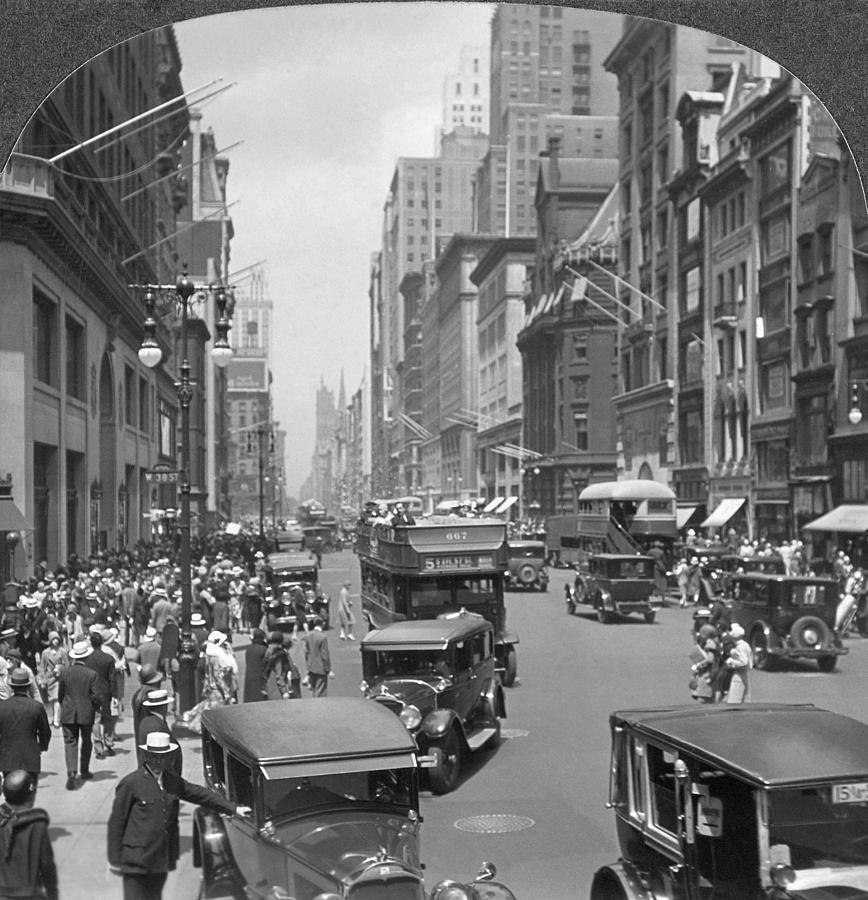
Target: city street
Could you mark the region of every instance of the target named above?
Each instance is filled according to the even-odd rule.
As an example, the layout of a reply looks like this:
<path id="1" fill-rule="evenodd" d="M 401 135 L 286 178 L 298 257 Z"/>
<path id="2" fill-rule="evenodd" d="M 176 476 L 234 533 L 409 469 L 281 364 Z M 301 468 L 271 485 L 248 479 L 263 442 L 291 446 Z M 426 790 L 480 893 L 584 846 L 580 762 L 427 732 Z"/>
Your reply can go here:
<path id="1" fill-rule="evenodd" d="M 617 857 L 613 817 L 606 809 L 608 760 L 608 713 L 615 708 L 689 703 L 687 655 L 692 611 L 668 606 L 652 626 L 638 619 L 602 626 L 591 612 L 567 617 L 562 596 L 568 570 L 554 570 L 548 593 L 507 593 L 509 624 L 519 635 L 519 683 L 506 693 L 507 713 L 500 749 L 482 753 L 468 764 L 458 789 L 448 796 L 423 795 L 422 849 L 428 888 L 444 877 L 468 878 L 483 860 L 490 860 L 520 900 L 569 900 L 586 895 L 595 868 Z M 95 763 L 96 778 L 76 792 L 65 792 L 61 735 L 56 731 L 45 761 L 38 802 L 50 812 L 63 896 L 105 899 L 119 897 L 119 882 L 105 872 L 105 829 L 117 776 L 127 773 L 135 763 L 128 718 L 118 728 L 122 738 L 116 758 Z M 864 719 L 862 692 L 852 689 L 868 676 L 868 642 L 849 640 L 850 654 L 841 659 L 837 672 L 823 676 L 813 664 L 793 664 L 782 670 L 752 673 L 753 700 L 812 703 Z M 358 643 L 340 641 L 335 628 L 328 633 L 336 676 L 329 693 L 355 697 L 360 677 Z M 199 873 L 191 867 L 191 807 L 182 807 L 182 856 L 178 872 L 170 878 L 166 899 L 195 897 Z M 326 591 L 335 599 L 343 579 L 349 576 L 355 597 L 359 589 L 358 563 L 351 551 L 324 555 L 321 577 Z M 196 782 L 202 778 L 197 742 L 192 738 L 184 741 L 185 775 Z M 246 637 L 235 638 L 242 660 Z M 303 656 L 298 646 L 294 651 L 301 665 Z M 366 631 L 364 625 L 355 627 L 359 637 Z"/>

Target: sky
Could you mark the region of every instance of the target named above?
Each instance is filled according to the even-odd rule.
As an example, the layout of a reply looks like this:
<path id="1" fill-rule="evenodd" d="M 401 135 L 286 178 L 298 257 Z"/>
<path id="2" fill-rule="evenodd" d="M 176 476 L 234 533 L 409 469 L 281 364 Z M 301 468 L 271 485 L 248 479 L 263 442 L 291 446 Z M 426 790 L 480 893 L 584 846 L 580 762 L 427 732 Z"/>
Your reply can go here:
<path id="1" fill-rule="evenodd" d="M 174 26 L 182 61 L 181 78 L 187 91 L 219 78 L 234 86 L 202 106 L 203 128 L 212 127 L 218 149 L 242 140 L 244 144 L 228 152 L 227 198 L 234 227 L 229 273 L 266 259 L 267 283 L 274 310 L 272 347 L 274 417 L 288 433 L 285 462 L 287 493 L 298 498 L 300 485 L 309 474 L 314 446 L 316 390 L 324 383 L 337 397 L 342 371 L 348 400 L 360 385 L 369 356 L 368 292 L 371 254 L 380 250 L 383 203 L 399 156 L 434 156 L 444 78 L 457 70 L 462 45 L 489 45 L 493 3 L 393 3 L 292 6 L 224 14 L 180 22 Z"/>

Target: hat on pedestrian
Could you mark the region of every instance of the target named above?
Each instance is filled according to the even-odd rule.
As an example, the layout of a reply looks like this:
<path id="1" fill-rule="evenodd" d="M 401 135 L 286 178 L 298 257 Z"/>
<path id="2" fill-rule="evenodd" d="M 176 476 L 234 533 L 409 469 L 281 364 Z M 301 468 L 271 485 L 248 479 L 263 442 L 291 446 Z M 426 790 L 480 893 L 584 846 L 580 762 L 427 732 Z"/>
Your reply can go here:
<path id="1" fill-rule="evenodd" d="M 60 640 L 60 634 L 56 631 L 51 631 L 48 635 L 48 640 L 50 644 L 54 640 Z"/>
<path id="2" fill-rule="evenodd" d="M 141 705 L 144 707 L 157 707 L 171 704 L 172 699 L 166 690 L 162 689 L 148 691 L 146 698 Z"/>
<path id="3" fill-rule="evenodd" d="M 200 627 L 206 625 L 206 621 L 201 613 L 192 613 L 190 625 L 196 627 Z"/>
<path id="4" fill-rule="evenodd" d="M 178 749 L 178 744 L 171 741 L 171 736 L 164 732 L 152 732 L 147 735 L 145 744 L 138 745 L 140 749 L 150 753 L 159 754 L 163 754 L 171 752 Z"/>
<path id="5" fill-rule="evenodd" d="M 144 635 L 146 639 L 151 639 L 157 636 L 157 631 L 155 627 L 151 625 L 148 625 Z"/>
<path id="6" fill-rule="evenodd" d="M 98 600 L 99 596 L 96 591 L 88 590 L 85 595 L 85 598 L 89 600 Z"/>
<path id="7" fill-rule="evenodd" d="M 153 664 L 145 663 L 139 667 L 139 679 L 141 684 L 147 686 L 162 683 L 163 677 Z"/>
<path id="8" fill-rule="evenodd" d="M 17 668 L 11 675 L 9 679 L 9 685 L 13 690 L 17 688 L 24 689 L 30 686 L 31 682 L 31 677 L 28 671 L 22 668 Z"/>
<path id="9" fill-rule="evenodd" d="M 261 551 L 257 551 L 255 554 L 255 558 L 258 559 L 264 558 L 264 553 Z"/>
<path id="10" fill-rule="evenodd" d="M 88 639 L 81 637 L 74 642 L 72 647 L 69 652 L 69 656 L 74 659 L 79 659 L 89 656 L 93 651 L 93 647 Z"/>
<path id="11" fill-rule="evenodd" d="M 268 634 L 268 643 L 275 644 L 283 644 L 283 640 L 284 636 L 282 632 L 278 631 L 273 631 Z"/>
<path id="12" fill-rule="evenodd" d="M 0 639 L 4 639 L 12 637 L 16 635 L 17 633 L 16 629 L 12 628 L 6 628 L 0 632 Z"/>
<path id="13" fill-rule="evenodd" d="M 118 630 L 113 627 L 108 627 L 103 630 L 102 634 L 102 638 L 104 643 L 109 643 L 116 640 L 118 637 Z"/>
<path id="14" fill-rule="evenodd" d="M 161 586 L 155 586 L 152 593 L 163 596 L 166 596 L 166 591 L 165 587 Z"/>
<path id="15" fill-rule="evenodd" d="M 19 650 L 15 648 L 11 648 L 6 653 L 6 657 L 9 659 L 13 659 L 17 661 L 22 661 L 23 657 Z"/>
<path id="16" fill-rule="evenodd" d="M 207 639 L 209 643 L 221 645 L 227 641 L 227 635 L 223 632 L 218 630 L 214 630 L 209 634 Z"/>
<path id="17" fill-rule="evenodd" d="M 24 595 L 21 599 L 21 606 L 25 608 L 35 608 L 40 606 L 40 602 L 39 598 L 32 596 L 28 595 Z"/>
<path id="18" fill-rule="evenodd" d="M 743 638 L 745 633 L 743 627 L 737 623 L 733 623 L 729 629 L 731 636 L 737 639 Z"/>
<path id="19" fill-rule="evenodd" d="M 343 586 L 347 587 L 351 586 L 351 581 L 347 580 L 343 582 Z"/>

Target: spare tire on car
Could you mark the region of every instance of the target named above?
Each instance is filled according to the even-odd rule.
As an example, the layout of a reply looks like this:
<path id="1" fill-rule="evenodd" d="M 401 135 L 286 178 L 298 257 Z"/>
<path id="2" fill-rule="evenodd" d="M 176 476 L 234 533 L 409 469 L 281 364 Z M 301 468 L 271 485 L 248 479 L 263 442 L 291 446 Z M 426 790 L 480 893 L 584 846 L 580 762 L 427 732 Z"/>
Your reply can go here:
<path id="1" fill-rule="evenodd" d="M 793 624 L 790 630 L 790 636 L 793 646 L 800 649 L 828 649 L 832 642 L 832 635 L 828 625 L 820 617 L 808 615 L 800 618 Z"/>
<path id="2" fill-rule="evenodd" d="M 537 575 L 535 568 L 530 563 L 525 563 L 519 568 L 518 575 L 519 581 L 526 586 L 530 586 L 536 581 Z"/>

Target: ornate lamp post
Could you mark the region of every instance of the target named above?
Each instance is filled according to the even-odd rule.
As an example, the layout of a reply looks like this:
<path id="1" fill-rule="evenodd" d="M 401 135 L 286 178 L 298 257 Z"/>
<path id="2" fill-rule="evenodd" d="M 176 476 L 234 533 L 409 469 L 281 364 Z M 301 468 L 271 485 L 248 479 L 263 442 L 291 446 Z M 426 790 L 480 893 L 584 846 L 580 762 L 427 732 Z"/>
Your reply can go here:
<path id="1" fill-rule="evenodd" d="M 180 532 L 181 612 L 179 651 L 179 713 L 187 712 L 197 701 L 195 687 L 196 683 L 197 647 L 191 631 L 192 586 L 191 582 L 190 439 L 190 407 L 194 392 L 194 384 L 190 378 L 190 366 L 188 358 L 188 318 L 193 295 L 202 290 L 214 291 L 217 309 L 216 336 L 211 352 L 215 364 L 222 369 L 233 356 L 228 340 L 229 321 L 226 315 L 227 296 L 222 285 L 198 287 L 188 278 L 186 269 L 175 285 L 129 285 L 146 291 L 144 300 L 146 309 L 143 340 L 138 354 L 142 363 L 150 368 L 157 366 L 162 358 L 162 351 L 157 341 L 157 322 L 154 317 L 155 291 L 173 292 L 176 305 L 180 314 L 181 361 L 179 367 L 180 381 L 176 382 L 177 393 L 181 408 L 180 511 L 178 526 Z"/>

